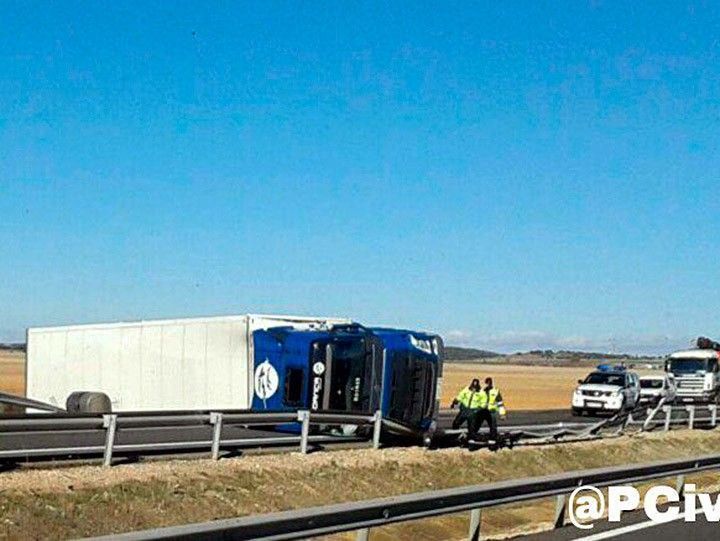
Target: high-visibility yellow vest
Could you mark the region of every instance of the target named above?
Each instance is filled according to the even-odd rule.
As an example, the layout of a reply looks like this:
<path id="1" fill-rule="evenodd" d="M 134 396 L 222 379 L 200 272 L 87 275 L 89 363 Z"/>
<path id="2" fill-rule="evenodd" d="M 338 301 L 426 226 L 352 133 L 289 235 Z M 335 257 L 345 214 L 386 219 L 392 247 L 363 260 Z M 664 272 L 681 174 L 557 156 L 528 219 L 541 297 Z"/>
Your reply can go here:
<path id="1" fill-rule="evenodd" d="M 457 395 L 456 399 L 458 403 L 465 407 L 469 407 L 469 404 L 472 393 L 473 393 L 469 387 L 465 387 L 467 388 L 462 389 L 458 395 Z"/>
<path id="2" fill-rule="evenodd" d="M 473 392 L 472 391 L 469 399 L 469 403 L 468 407 L 472 409 L 478 409 L 485 408 L 487 401 L 487 397 L 484 391 L 480 390 Z"/>
<path id="3" fill-rule="evenodd" d="M 487 398 L 487 409 L 490 411 L 497 411 L 499 406 L 498 399 L 499 392 L 497 388 L 493 388 L 488 391 L 490 392 L 483 391 Z"/>

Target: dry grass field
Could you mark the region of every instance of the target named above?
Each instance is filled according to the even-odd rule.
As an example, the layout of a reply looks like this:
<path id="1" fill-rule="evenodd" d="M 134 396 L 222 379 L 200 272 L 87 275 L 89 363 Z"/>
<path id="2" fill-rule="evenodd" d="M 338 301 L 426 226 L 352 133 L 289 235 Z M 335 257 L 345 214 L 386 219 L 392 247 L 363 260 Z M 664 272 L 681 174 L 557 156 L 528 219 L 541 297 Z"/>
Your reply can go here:
<path id="1" fill-rule="evenodd" d="M 460 389 L 468 385 L 473 377 L 483 380 L 488 376 L 493 378 L 495 386 L 501 391 L 507 408 L 516 410 L 561 409 L 569 408 L 571 394 L 579 379 L 585 378 L 592 368 L 582 367 L 562 367 L 461 363 L 446 363 L 444 371 L 442 398 L 442 406 L 447 407 Z M 637 370 L 641 376 L 653 372 L 648 370 Z"/>
<path id="2" fill-rule="evenodd" d="M 25 390 L 24 373 L 24 364 L 25 356 L 24 352 L 4 350 L 0 350 L 0 392 L 4 392 L 19 395 L 23 395 Z"/>

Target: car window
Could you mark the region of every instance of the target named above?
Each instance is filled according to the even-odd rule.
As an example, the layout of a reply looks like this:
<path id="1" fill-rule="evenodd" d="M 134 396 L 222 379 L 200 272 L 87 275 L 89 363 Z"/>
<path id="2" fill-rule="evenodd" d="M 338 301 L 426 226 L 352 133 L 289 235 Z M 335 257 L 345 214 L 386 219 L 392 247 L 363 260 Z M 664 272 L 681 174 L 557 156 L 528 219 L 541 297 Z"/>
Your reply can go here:
<path id="1" fill-rule="evenodd" d="M 594 372 L 587 376 L 583 383 L 588 384 L 601 384 L 612 385 L 620 387 L 624 385 L 626 380 L 623 376 L 611 373 L 598 372 Z"/>

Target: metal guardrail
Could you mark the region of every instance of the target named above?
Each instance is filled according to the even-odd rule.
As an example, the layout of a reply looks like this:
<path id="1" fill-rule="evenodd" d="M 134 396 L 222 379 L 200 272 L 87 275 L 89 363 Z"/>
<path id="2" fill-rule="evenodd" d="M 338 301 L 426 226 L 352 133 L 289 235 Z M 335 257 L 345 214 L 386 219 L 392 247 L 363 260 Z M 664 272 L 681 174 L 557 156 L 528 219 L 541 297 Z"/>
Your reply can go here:
<path id="1" fill-rule="evenodd" d="M 68 414 L 64 412 L 51 415 L 39 414 L 0 418 L 0 442 L 4 437 L 6 444 L 0 447 L 0 461 L 78 459 L 102 457 L 105 465 L 111 465 L 114 456 L 133 456 L 153 454 L 172 454 L 184 452 L 199 452 L 208 448 L 213 459 L 220 458 L 221 451 L 274 446 L 299 446 L 301 452 L 307 453 L 311 444 L 367 441 L 370 437 L 367 431 L 363 437 L 347 437 L 311 434 L 310 426 L 319 425 L 351 425 L 372 427 L 372 447 L 379 448 L 381 433 L 386 430 L 396 435 L 418 436 L 416 432 L 402 425 L 381 417 L 379 412 L 373 415 L 338 412 L 255 412 L 247 410 L 232 410 L 210 411 L 192 411 L 122 412 L 111 414 Z M 523 438 L 553 441 L 563 437 L 584 437 L 607 422 L 603 421 L 595 424 L 572 422 L 499 426 L 499 432 L 511 435 L 513 441 Z M 273 434 L 241 434 L 223 433 L 223 428 L 261 428 L 298 423 L 299 435 L 283 433 Z M 178 428 L 176 432 L 164 438 L 143 437 L 139 435 L 140 430 L 153 428 L 162 429 Z M 448 436 L 459 435 L 462 431 L 441 431 Z M 489 429 L 483 428 L 479 434 L 487 433 Z"/>
<path id="2" fill-rule="evenodd" d="M 42 402 L 1 392 L 0 393 L 0 404 L 4 404 L 12 406 L 16 406 L 22 408 L 31 408 L 54 413 L 63 413 L 65 410 L 49 404 Z"/>
<path id="3" fill-rule="evenodd" d="M 21 435 L 25 445 L 18 449 L 0 450 L 0 460 L 6 460 L 43 457 L 53 458 L 102 456 L 104 466 L 111 466 L 114 455 L 164 452 L 168 453 L 209 449 L 212 459 L 219 459 L 222 448 L 258 447 L 268 445 L 299 445 L 300 453 L 307 453 L 311 443 L 321 443 L 345 441 L 361 441 L 365 438 L 310 434 L 310 428 L 314 425 L 351 425 L 372 427 L 372 442 L 374 448 L 379 448 L 383 421 L 380 411 L 370 415 L 319 413 L 302 410 L 297 412 L 210 412 L 206 414 L 154 415 L 137 415 L 107 414 L 99 416 L 39 416 L 31 418 L 0 419 L 0 436 Z M 211 440 L 190 440 L 148 443 L 117 443 L 117 433 L 125 429 L 183 427 L 197 427 L 210 426 L 212 430 Z M 299 423 L 299 435 L 283 434 L 242 438 L 223 438 L 223 426 L 258 427 L 281 425 Z M 49 446 L 45 444 L 32 444 L 33 440 L 44 441 L 48 435 L 81 431 L 103 438 L 104 445 L 91 444 L 66 446 Z"/>
<path id="4" fill-rule="evenodd" d="M 133 532 L 94 539 L 106 541 L 112 539 L 124 541 L 172 539 L 190 541 L 221 539 L 292 540 L 356 530 L 358 540 L 368 540 L 369 528 L 470 510 L 468 539 L 474 541 L 480 538 L 481 510 L 489 507 L 547 497 L 556 497 L 555 527 L 563 526 L 566 510 L 566 497 L 577 487 L 583 485 L 603 486 L 634 483 L 661 478 L 678 477 L 677 482 L 681 486 L 686 475 L 720 468 L 720 455 L 709 455 L 691 459 L 656 462 L 638 465 L 570 472 L 561 474 L 412 494 L 254 516 Z"/>
<path id="5" fill-rule="evenodd" d="M 635 420 L 631 414 L 628 425 L 642 425 L 642 430 L 649 430 L 658 426 L 662 425 L 665 431 L 669 431 L 672 425 L 687 425 L 687 428 L 692 429 L 699 425 L 707 425 L 713 428 L 717 427 L 718 421 L 718 406 L 714 404 L 709 404 L 701 406 L 692 405 L 680 406 L 670 406 L 661 402 L 654 408 L 648 408 L 646 412 L 646 416 L 644 420 Z M 708 416 L 698 415 L 698 412 L 702 412 L 707 409 Z M 664 412 L 662 418 L 657 418 L 660 411 Z M 677 413 L 684 414 L 678 418 Z"/>
<path id="6" fill-rule="evenodd" d="M 273 446 L 299 446 L 301 453 L 307 453 L 311 444 L 366 441 L 370 438 L 312 434 L 309 427 L 319 425 L 351 425 L 372 427 L 372 441 L 375 448 L 380 447 L 380 435 L 384 429 L 399 435 L 411 432 L 408 428 L 381 417 L 379 412 L 373 415 L 360 415 L 326 412 L 255 412 L 244 410 L 224 410 L 220 411 L 147 412 L 129 412 L 101 415 L 73 415 L 61 414 L 0 418 L 0 438 L 15 438 L 18 447 L 7 445 L 0 449 L 0 461 L 94 458 L 102 456 L 104 465 L 111 465 L 115 455 L 134 456 L 152 454 L 172 454 L 208 450 L 212 459 L 219 459 L 222 451 Z M 632 426 L 642 425 L 642 431 L 664 426 L 665 431 L 674 426 L 687 424 L 689 428 L 717 425 L 717 409 L 716 405 L 672 407 L 661 403 L 655 407 L 614 416 L 595 423 L 566 422 L 543 424 L 509 425 L 497 427 L 509 445 L 537 444 L 593 438 L 608 434 L 619 435 Z M 299 435 L 283 433 L 242 435 L 223 433 L 223 427 L 260 428 L 298 422 Z M 184 428 L 190 430 L 163 442 L 137 438 L 127 438 L 128 430 Z M 450 437 L 463 431 L 446 430 L 444 434 Z M 479 434 L 487 434 L 489 429 L 483 428 Z M 709 416 L 703 413 L 703 407 L 709 412 Z M 192 428 L 203 428 L 199 433 Z"/>

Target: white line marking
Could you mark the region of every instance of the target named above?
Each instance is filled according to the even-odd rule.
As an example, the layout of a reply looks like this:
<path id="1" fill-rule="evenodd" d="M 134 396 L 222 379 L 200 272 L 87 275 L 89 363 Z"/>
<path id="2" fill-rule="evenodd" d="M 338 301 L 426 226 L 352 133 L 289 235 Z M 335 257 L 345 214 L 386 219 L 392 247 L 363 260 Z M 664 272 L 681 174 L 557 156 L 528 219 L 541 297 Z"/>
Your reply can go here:
<path id="1" fill-rule="evenodd" d="M 598 541 L 610 538 L 655 526 L 658 526 L 684 519 L 684 513 L 681 513 L 678 517 L 670 520 L 660 521 L 654 521 L 650 520 L 607 531 L 589 535 L 589 536 L 575 538 L 574 541 Z M 702 514 L 703 510 L 701 509 L 696 511 L 696 515 Z"/>

